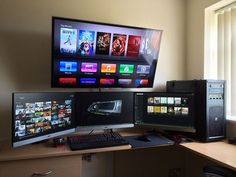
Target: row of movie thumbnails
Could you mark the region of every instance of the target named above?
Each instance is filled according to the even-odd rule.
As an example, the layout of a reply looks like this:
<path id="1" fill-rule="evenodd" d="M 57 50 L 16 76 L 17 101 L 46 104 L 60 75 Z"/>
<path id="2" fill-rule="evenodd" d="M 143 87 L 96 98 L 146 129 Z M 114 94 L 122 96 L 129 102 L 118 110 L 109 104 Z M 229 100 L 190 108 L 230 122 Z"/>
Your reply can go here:
<path id="1" fill-rule="evenodd" d="M 144 39 L 140 36 L 134 35 L 118 34 L 106 32 L 98 32 L 87 30 L 80 30 L 69 28 L 60 28 L 60 53 L 73 54 L 77 54 L 90 56 L 95 54 L 102 55 L 122 56 L 135 57 L 139 56 L 139 54 L 143 54 L 148 52 L 146 51 L 152 52 L 148 50 L 148 46 L 150 42 L 148 38 Z"/>
<path id="2" fill-rule="evenodd" d="M 189 114 L 188 99 L 189 98 L 173 97 L 149 97 L 148 100 L 147 113 L 152 114 L 163 114 L 180 115 L 187 115 Z"/>
<path id="3" fill-rule="evenodd" d="M 150 114 L 163 114 L 178 115 L 188 115 L 189 113 L 189 108 L 187 107 L 181 107 L 165 106 L 147 106 L 147 113 Z"/>

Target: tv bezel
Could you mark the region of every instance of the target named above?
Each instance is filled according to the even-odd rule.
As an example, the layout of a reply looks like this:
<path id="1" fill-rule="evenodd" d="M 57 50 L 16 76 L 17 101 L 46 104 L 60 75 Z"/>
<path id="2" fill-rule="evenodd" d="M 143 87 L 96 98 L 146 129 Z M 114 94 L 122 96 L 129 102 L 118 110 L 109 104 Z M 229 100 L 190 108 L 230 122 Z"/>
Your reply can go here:
<path id="1" fill-rule="evenodd" d="M 127 87 L 123 87 L 120 85 L 111 86 L 107 85 L 101 86 L 102 85 L 94 86 L 79 86 L 77 85 L 73 86 L 69 85 L 57 86 L 56 85 L 54 82 L 54 77 L 53 79 L 54 73 L 54 60 L 55 56 L 54 51 L 54 44 L 55 46 L 54 39 L 55 35 L 54 33 L 55 27 L 54 29 L 55 20 L 67 20 L 75 22 L 79 22 L 86 23 L 102 25 L 108 25 L 118 27 L 130 28 L 144 30 L 150 30 L 159 31 L 161 34 L 160 41 L 159 45 L 160 45 L 163 32 L 163 30 L 151 28 L 147 28 L 135 26 L 131 26 L 118 24 L 108 23 L 103 22 L 93 21 L 78 19 L 68 18 L 64 17 L 52 16 L 52 22 L 51 49 L 51 87 L 54 88 L 116 88 L 114 89 L 121 88 L 153 88 L 156 72 L 158 60 L 159 59 L 160 47 L 157 56 L 154 63 L 153 73 L 153 77 L 150 77 L 149 82 L 150 80 L 150 85 L 148 84 L 150 86 L 145 86 Z"/>
<path id="2" fill-rule="evenodd" d="M 14 113 L 15 107 L 15 101 L 14 99 L 16 94 L 64 94 L 62 93 L 70 94 L 74 94 L 75 96 L 75 92 L 15 92 L 13 93 L 12 94 L 12 147 L 14 148 L 29 144 L 36 143 L 41 141 L 48 140 L 48 139 L 64 135 L 70 134 L 75 132 L 75 112 L 76 111 L 72 112 L 72 119 L 74 119 L 71 126 L 73 128 L 69 128 L 65 130 L 58 130 L 55 132 L 51 132 L 47 134 L 42 135 L 38 135 L 38 136 L 25 139 L 17 141 L 14 141 L 15 135 L 14 137 L 15 129 L 15 121 L 14 123 L 15 117 L 15 111 Z M 75 97 L 74 95 L 74 100 L 73 107 L 75 107 Z"/>

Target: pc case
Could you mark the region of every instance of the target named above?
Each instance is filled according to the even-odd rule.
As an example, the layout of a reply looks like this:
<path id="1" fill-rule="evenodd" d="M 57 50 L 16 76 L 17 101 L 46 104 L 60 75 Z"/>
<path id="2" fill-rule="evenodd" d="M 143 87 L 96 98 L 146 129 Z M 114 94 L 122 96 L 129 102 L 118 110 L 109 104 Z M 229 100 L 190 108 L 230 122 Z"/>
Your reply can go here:
<path id="1" fill-rule="evenodd" d="M 205 142 L 212 141 L 216 141 L 225 138 L 226 134 L 225 105 L 225 80 L 175 80 L 171 81 L 167 81 L 167 92 L 182 93 L 195 93 L 195 113 L 196 121 L 195 119 L 196 133 L 194 136 L 195 138 Z"/>

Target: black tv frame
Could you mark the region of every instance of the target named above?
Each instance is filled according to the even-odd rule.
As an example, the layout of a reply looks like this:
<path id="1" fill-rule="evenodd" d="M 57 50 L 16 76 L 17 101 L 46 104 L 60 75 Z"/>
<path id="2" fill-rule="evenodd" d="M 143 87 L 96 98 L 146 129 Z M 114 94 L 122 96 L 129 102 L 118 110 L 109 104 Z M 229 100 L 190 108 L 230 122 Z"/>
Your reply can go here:
<path id="1" fill-rule="evenodd" d="M 51 48 L 51 87 L 54 88 L 152 88 L 154 83 L 156 72 L 157 64 L 159 56 L 161 39 L 162 38 L 163 30 L 162 30 L 151 28 L 138 27 L 125 25 L 116 24 L 100 22 L 91 21 L 76 19 L 61 17 L 53 16 L 52 19 L 52 29 Z M 148 83 L 149 82 L 147 86 L 138 86 L 128 87 L 120 85 L 118 87 L 117 84 L 115 86 L 111 86 L 107 85 L 101 86 L 98 84 L 94 86 L 92 85 L 87 86 L 69 85 L 58 86 L 58 84 L 56 84 L 53 77 L 54 75 L 54 57 L 55 59 L 54 50 L 54 26 L 54 22 L 56 19 L 61 20 L 69 20 L 73 22 L 79 22 L 93 24 L 104 25 L 108 25 L 116 27 L 121 27 L 135 29 L 146 30 L 150 30 L 159 31 L 160 33 L 159 49 L 157 54 L 156 59 L 154 59 L 150 69 L 150 74 L 152 71 L 153 75 L 153 76 L 148 79 Z"/>

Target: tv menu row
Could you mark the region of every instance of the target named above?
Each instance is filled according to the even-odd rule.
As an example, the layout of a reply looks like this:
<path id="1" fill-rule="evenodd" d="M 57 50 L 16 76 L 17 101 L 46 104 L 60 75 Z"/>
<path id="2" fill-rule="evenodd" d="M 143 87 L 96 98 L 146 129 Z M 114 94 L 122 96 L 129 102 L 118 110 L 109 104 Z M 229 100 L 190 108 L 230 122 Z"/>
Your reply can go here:
<path id="1" fill-rule="evenodd" d="M 88 74 L 90 75 L 98 73 L 109 74 L 123 74 L 128 75 L 133 74 L 137 74 L 141 76 L 146 76 L 150 74 L 151 66 L 149 65 L 144 64 L 140 64 L 134 65 L 136 64 L 123 63 L 119 64 L 113 63 L 100 63 L 102 64 L 95 62 L 86 62 L 68 61 L 60 60 L 57 65 L 58 67 L 56 68 L 58 72 L 62 73 L 66 75 L 74 74 L 75 73 Z"/>
<path id="2" fill-rule="evenodd" d="M 129 87 L 130 85 L 134 85 L 137 87 L 143 87 L 148 86 L 149 82 L 150 83 L 149 79 L 123 79 L 125 78 L 118 79 L 110 77 L 108 78 L 104 78 L 86 77 L 82 78 L 84 77 L 79 78 L 75 77 L 58 77 L 56 82 L 61 86 L 67 86 L 71 87 L 82 86 L 86 87 L 87 86 L 95 87 L 99 85 L 99 86 L 110 87 L 118 86 L 123 87 Z"/>

